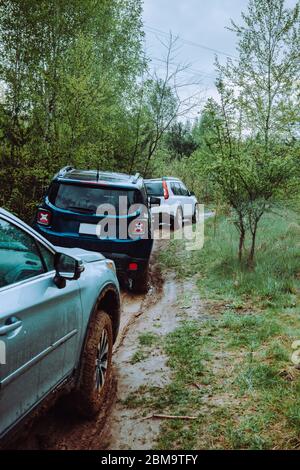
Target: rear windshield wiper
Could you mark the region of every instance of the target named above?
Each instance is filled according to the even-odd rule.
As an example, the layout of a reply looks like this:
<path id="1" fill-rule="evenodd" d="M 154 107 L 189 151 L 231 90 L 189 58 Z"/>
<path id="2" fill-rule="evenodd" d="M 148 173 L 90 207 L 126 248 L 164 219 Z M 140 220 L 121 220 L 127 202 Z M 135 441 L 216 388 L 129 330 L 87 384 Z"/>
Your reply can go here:
<path id="1" fill-rule="evenodd" d="M 96 212 L 92 209 L 85 208 L 74 206 L 69 206 L 67 209 L 73 210 L 84 213 L 94 214 Z"/>

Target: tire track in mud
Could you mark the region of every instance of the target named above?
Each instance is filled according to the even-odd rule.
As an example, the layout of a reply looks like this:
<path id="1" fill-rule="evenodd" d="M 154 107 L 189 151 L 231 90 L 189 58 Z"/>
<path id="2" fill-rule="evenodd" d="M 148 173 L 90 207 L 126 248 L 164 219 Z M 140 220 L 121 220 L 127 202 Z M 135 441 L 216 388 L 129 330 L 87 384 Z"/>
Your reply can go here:
<path id="1" fill-rule="evenodd" d="M 103 430 L 101 438 L 101 448 L 112 450 L 148 450 L 154 448 L 159 435 L 161 422 L 159 420 L 145 419 L 140 410 L 126 404 L 127 397 L 138 395 L 140 387 L 165 387 L 172 379 L 171 371 L 167 365 L 168 359 L 161 347 L 157 345 L 149 351 L 147 355 L 137 362 L 131 361 L 135 353 L 139 352 L 139 335 L 146 333 L 152 333 L 162 338 L 177 327 L 181 321 L 207 317 L 204 305 L 199 297 L 198 290 L 193 280 L 187 280 L 180 283 L 175 279 L 175 273 L 171 272 L 165 273 L 163 282 L 158 263 L 154 260 L 154 266 L 158 273 L 154 283 L 154 291 L 149 293 L 146 297 L 141 310 L 130 322 L 129 327 L 121 342 L 116 349 L 114 357 L 115 368 L 117 379 L 117 389 L 116 398 Z M 161 240 L 157 245 L 157 249 L 163 249 L 166 242 Z M 93 448 L 99 448 L 99 442 L 93 441 Z"/>
<path id="2" fill-rule="evenodd" d="M 123 403 L 130 393 L 135 393 L 143 385 L 150 386 L 163 387 L 171 381 L 171 373 L 167 365 L 167 358 L 159 347 L 146 358 L 133 364 L 131 362 L 132 355 L 139 350 L 139 334 L 144 333 L 154 333 L 162 337 L 176 328 L 182 319 L 193 318 L 204 312 L 198 294 L 193 298 L 193 294 L 195 287 L 192 281 L 180 283 L 176 281 L 174 272 L 165 273 L 163 278 L 158 260 L 159 251 L 163 250 L 169 240 L 156 240 L 150 263 L 150 273 L 151 287 L 146 295 L 135 295 L 127 291 L 122 291 L 122 313 L 119 337 L 114 347 L 112 381 L 107 394 L 106 405 L 97 417 L 90 421 L 81 419 L 71 413 L 70 408 L 64 406 L 67 402 L 67 396 L 62 398 L 59 402 L 33 423 L 26 436 L 23 434 L 11 449 L 51 449 L 55 450 L 106 449 L 114 450 L 137 449 L 149 450 L 154 446 L 160 430 L 160 420 L 143 420 L 139 411 L 128 407 Z M 191 296 L 191 304 L 185 312 L 182 307 L 186 293 Z"/>
<path id="3" fill-rule="evenodd" d="M 111 381 L 111 385 L 106 398 L 106 405 L 97 417 L 91 421 L 83 420 L 72 414 L 72 411 L 66 406 L 67 400 L 67 396 L 60 399 L 57 403 L 31 423 L 29 429 L 17 438 L 10 446 L 11 449 L 30 449 L 34 450 L 43 449 L 96 449 L 103 448 L 102 438 L 104 425 L 110 413 L 116 398 L 117 384 L 118 379 L 115 366 Z M 137 320 L 149 308 L 159 300 L 162 294 L 162 286 L 163 282 L 157 260 L 158 251 L 161 247 L 157 242 L 151 258 L 150 273 L 150 282 L 151 286 L 147 295 L 136 295 L 126 291 L 122 291 L 121 295 L 122 309 L 120 332 L 116 343 L 114 347 L 114 364 L 117 363 L 115 359 L 117 352 L 122 346 L 126 336 Z"/>
<path id="4" fill-rule="evenodd" d="M 143 420 L 139 410 L 128 406 L 123 402 L 130 394 L 134 394 L 143 386 L 164 387 L 172 379 L 167 363 L 167 358 L 159 348 L 151 351 L 150 355 L 138 362 L 131 363 L 132 356 L 139 351 L 139 335 L 143 333 L 151 333 L 163 335 L 175 328 L 176 320 L 173 309 L 174 304 L 177 298 L 174 280 L 171 275 L 164 283 L 162 294 L 159 299 L 146 305 L 143 315 L 138 315 L 130 326 L 127 334 L 115 353 L 114 360 L 117 379 L 117 390 L 115 403 L 107 420 L 102 435 L 102 448 L 113 450 L 142 449 L 147 450 L 152 448 L 159 433 L 160 423 L 156 420 Z M 155 326 L 159 321 L 160 327 Z"/>

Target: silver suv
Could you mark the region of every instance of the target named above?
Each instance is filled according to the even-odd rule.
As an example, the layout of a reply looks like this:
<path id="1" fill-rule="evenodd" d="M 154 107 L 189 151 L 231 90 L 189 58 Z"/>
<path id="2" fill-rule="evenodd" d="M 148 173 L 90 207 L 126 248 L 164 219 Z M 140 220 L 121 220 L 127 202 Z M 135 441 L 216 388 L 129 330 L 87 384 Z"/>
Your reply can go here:
<path id="1" fill-rule="evenodd" d="M 83 416 L 90 417 L 97 413 L 107 398 L 110 388 L 112 369 L 112 349 L 118 333 L 120 318 L 120 303 L 119 286 L 115 271 L 114 263 L 98 253 L 77 248 L 63 248 L 54 246 L 23 222 L 0 207 L 0 428 L 0 448 L 5 447 L 18 430 L 21 420 L 26 427 L 31 412 L 40 404 L 44 411 L 62 392 L 72 392 L 67 399 L 72 409 L 72 415 L 77 412 Z"/>
<path id="2" fill-rule="evenodd" d="M 144 180 L 149 198 L 150 197 L 156 197 L 160 199 L 160 205 L 151 208 L 152 215 L 159 214 L 160 219 L 163 223 L 169 221 L 174 228 L 181 227 L 184 221 L 188 220 L 192 220 L 193 223 L 196 223 L 198 219 L 198 202 L 194 193 L 189 191 L 180 179 L 172 177 L 164 177 L 162 178 Z"/>

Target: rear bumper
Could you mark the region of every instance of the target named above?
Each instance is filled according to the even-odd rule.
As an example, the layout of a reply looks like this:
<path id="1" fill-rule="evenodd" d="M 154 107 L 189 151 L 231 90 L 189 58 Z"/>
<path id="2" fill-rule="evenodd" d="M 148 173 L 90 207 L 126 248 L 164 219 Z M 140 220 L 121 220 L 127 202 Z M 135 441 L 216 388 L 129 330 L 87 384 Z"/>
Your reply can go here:
<path id="1" fill-rule="evenodd" d="M 153 206 L 151 209 L 151 213 L 152 215 L 159 214 L 167 214 L 173 217 L 175 216 L 178 206 L 179 205 L 173 205 L 163 204 L 159 206 Z"/>
<path id="2" fill-rule="evenodd" d="M 103 255 L 108 258 L 114 261 L 116 268 L 118 277 L 125 279 L 130 278 L 134 280 L 138 278 L 144 272 L 148 265 L 149 259 L 131 257 L 127 255 L 122 255 L 118 253 L 105 253 L 104 251 Z M 131 263 L 135 264 L 137 268 L 136 270 L 130 270 L 129 267 Z"/>
<path id="3" fill-rule="evenodd" d="M 81 248 L 87 250 L 101 253 L 107 258 L 112 259 L 115 263 L 118 275 L 122 277 L 128 277 L 135 279 L 144 271 L 148 264 L 152 249 L 153 243 L 153 239 L 139 240 L 103 240 L 92 237 L 72 236 L 68 234 L 61 234 L 53 233 L 48 229 L 35 224 L 34 228 L 46 238 L 54 245 L 58 247 L 77 248 Z M 137 267 L 137 270 L 129 270 L 129 263 L 136 263 Z"/>

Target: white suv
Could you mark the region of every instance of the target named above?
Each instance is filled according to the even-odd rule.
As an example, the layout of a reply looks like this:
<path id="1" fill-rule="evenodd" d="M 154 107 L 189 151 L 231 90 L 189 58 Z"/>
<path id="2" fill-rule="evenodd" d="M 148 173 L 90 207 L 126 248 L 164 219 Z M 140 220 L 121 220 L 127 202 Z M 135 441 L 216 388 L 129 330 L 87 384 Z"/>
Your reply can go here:
<path id="1" fill-rule="evenodd" d="M 170 221 L 171 225 L 174 227 L 181 227 L 183 222 L 188 219 L 195 223 L 198 221 L 198 202 L 194 193 L 188 190 L 181 180 L 171 177 L 165 177 L 157 179 L 152 179 L 144 180 L 149 198 L 150 197 L 155 197 L 160 199 L 160 205 L 151 207 L 152 215 L 159 214 L 162 222 Z"/>

